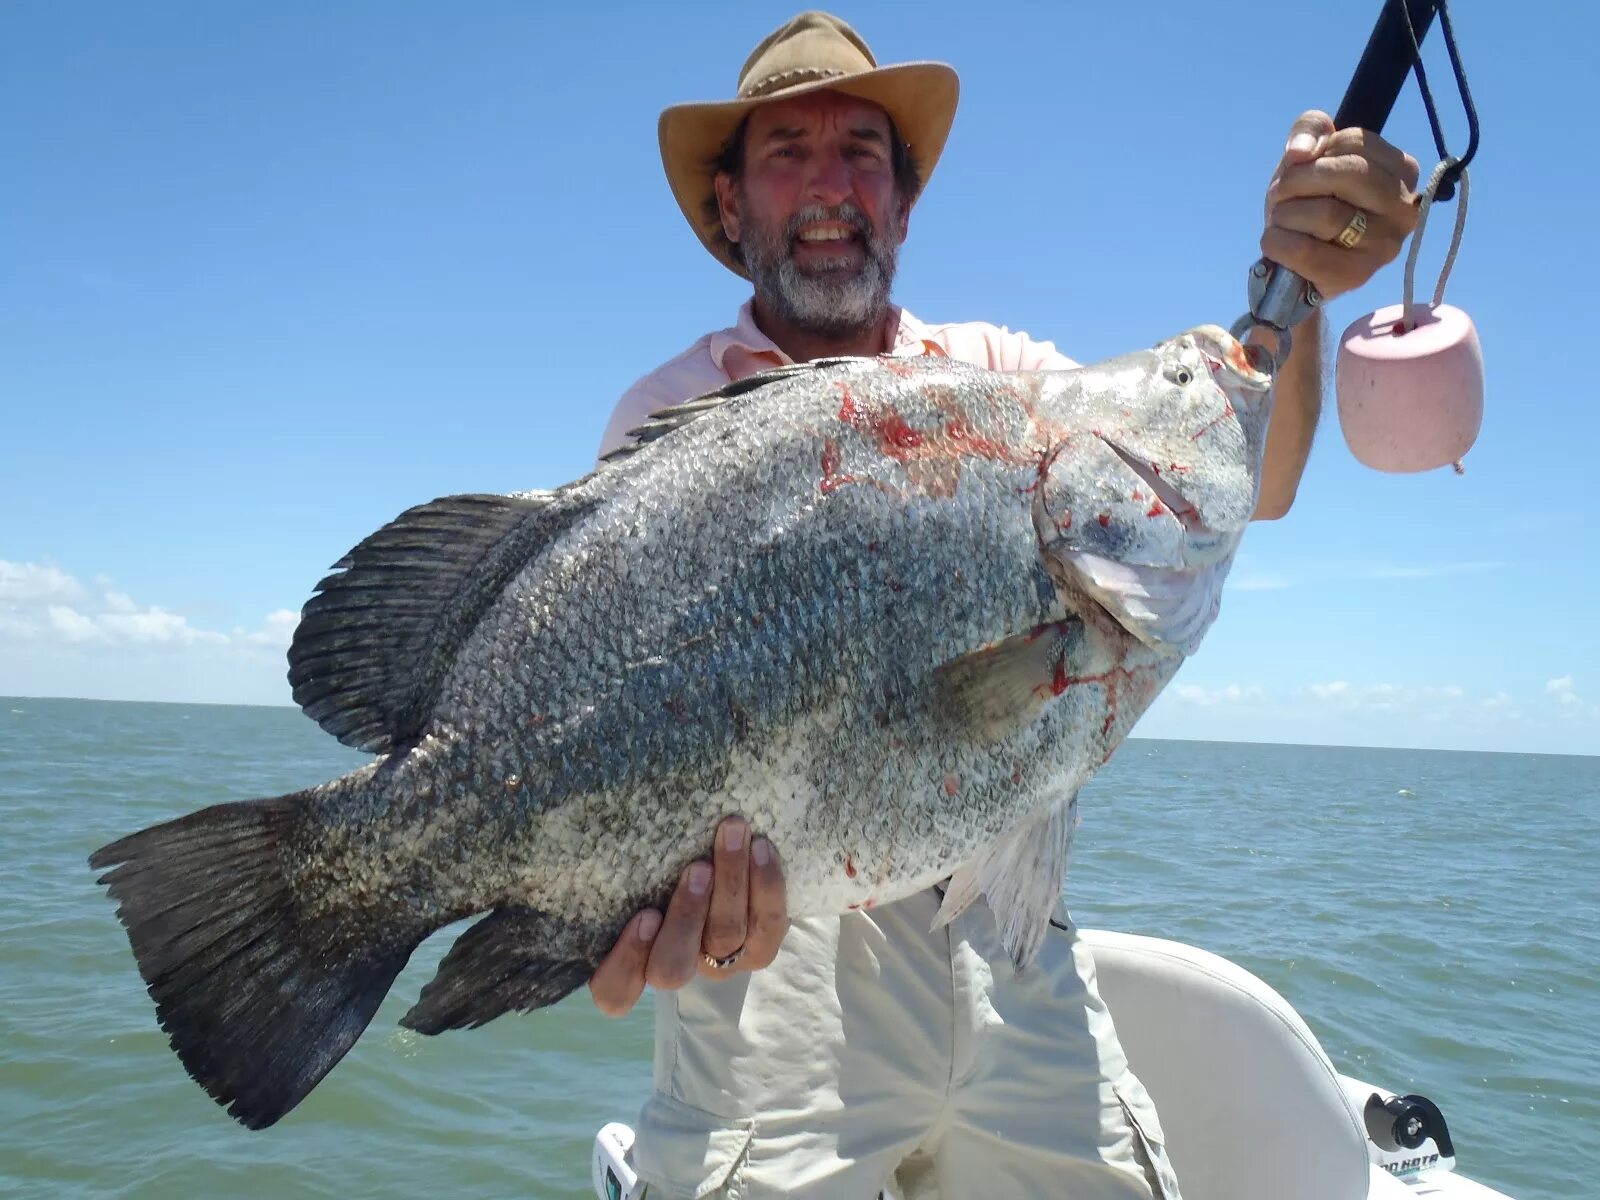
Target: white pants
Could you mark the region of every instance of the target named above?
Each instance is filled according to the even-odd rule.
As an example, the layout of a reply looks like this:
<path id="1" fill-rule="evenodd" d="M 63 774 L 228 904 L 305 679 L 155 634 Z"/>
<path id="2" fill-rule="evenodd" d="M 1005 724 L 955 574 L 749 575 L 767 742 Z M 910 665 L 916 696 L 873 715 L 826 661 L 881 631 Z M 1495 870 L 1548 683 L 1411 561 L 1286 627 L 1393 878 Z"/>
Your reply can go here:
<path id="1" fill-rule="evenodd" d="M 1035 964 L 1017 977 L 999 945 L 992 914 L 981 899 L 944 931 L 928 932 L 940 898 L 931 890 L 886 907 L 795 923 L 772 967 L 717 982 L 698 980 L 676 993 L 657 993 L 655 1091 L 641 1114 L 633 1157 L 650 1199 L 693 1198 L 841 1197 L 868 1200 L 888 1185 L 904 1200 L 1061 1197 L 1070 1200 L 1179 1200 L 1152 1103 L 1128 1065 L 1096 987 L 1092 960 L 1061 911 Z"/>

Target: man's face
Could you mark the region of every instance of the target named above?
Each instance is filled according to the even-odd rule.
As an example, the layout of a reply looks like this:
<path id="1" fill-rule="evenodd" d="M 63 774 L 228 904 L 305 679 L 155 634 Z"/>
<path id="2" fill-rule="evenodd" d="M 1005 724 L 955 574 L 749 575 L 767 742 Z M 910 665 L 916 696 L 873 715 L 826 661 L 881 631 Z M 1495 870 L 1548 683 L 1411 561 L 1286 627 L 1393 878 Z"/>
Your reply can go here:
<path id="1" fill-rule="evenodd" d="M 725 175 L 716 176 L 717 195 L 727 235 L 739 244 L 759 301 L 774 315 L 793 325 L 824 336 L 847 336 L 866 332 L 884 320 L 898 249 L 907 232 L 908 209 L 896 190 L 887 114 L 875 104 L 829 91 L 755 108 L 746 126 L 743 176 L 737 183 Z"/>

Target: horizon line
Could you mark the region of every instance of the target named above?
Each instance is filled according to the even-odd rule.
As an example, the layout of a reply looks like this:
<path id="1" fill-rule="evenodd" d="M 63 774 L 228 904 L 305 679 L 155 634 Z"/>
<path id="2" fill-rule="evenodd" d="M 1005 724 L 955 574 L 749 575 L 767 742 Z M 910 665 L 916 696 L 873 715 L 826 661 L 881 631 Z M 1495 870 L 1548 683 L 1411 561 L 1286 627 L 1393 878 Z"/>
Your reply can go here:
<path id="1" fill-rule="evenodd" d="M 1280 746 L 1294 748 L 1323 748 L 1365 750 L 1392 750 L 1434 753 L 1471 754 L 1574 758 L 1600 758 L 1600 751 L 1534 751 L 1442 748 L 1431 746 L 1404 746 L 1343 743 L 1282 741 L 1257 741 L 1242 739 L 1220 739 L 1193 737 L 1162 737 L 1130 733 L 1124 741 L 1171 742 L 1252 746 Z M 178 707 L 206 707 L 279 709 L 287 711 L 301 711 L 295 704 L 286 704 L 117 699 L 71 696 L 36 696 L 0 694 L 0 700 L 62 701 L 88 703 L 159 705 Z"/>

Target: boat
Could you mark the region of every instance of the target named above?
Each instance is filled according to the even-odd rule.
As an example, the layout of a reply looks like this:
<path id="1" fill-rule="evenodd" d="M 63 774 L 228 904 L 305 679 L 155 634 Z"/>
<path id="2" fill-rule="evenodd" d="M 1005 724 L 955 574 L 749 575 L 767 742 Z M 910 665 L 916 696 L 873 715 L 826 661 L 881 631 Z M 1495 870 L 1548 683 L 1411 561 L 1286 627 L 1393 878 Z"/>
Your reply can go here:
<path id="1" fill-rule="evenodd" d="M 1091 949 L 1101 994 L 1113 1015 L 1123 1048 L 1160 1112 L 1166 1148 L 1188 1200 L 1514 1200 L 1456 1170 L 1456 1150 L 1440 1108 L 1422 1095 L 1396 1093 L 1338 1071 L 1300 1015 L 1283 996 L 1255 975 L 1227 959 L 1179 941 L 1083 928 L 1078 934 Z M 626 1123 L 609 1123 L 596 1134 L 590 1176 L 600 1200 L 639 1200 L 644 1190 L 629 1162 L 634 1133 Z"/>

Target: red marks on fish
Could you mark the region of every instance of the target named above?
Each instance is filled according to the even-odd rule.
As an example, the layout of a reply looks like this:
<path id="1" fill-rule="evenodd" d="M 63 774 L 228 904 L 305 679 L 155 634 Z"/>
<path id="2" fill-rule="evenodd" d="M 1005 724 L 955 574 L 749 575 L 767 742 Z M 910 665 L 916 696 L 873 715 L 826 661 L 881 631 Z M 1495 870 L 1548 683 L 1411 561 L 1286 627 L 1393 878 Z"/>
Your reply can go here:
<path id="1" fill-rule="evenodd" d="M 1099 513 L 1097 518 L 1099 523 L 1102 527 L 1109 527 L 1111 520 L 1110 513 Z"/>
<path id="2" fill-rule="evenodd" d="M 954 774 L 947 774 L 944 778 L 943 785 L 946 796 L 953 797 L 957 795 L 960 789 L 961 782 L 959 776 Z"/>
<path id="3" fill-rule="evenodd" d="M 910 426 L 903 416 L 897 412 L 891 410 L 872 423 L 872 427 L 882 442 L 885 453 L 893 454 L 895 450 L 911 450 L 922 446 L 925 440 L 924 435 Z"/>
<path id="4" fill-rule="evenodd" d="M 1253 344 L 1248 347 L 1234 339 L 1227 349 L 1227 361 L 1237 373 L 1247 375 L 1272 373 L 1264 367 L 1266 352 L 1264 348 Z"/>
<path id="5" fill-rule="evenodd" d="M 1192 467 L 1174 462 L 1169 465 L 1168 470 L 1180 474 L 1186 474 L 1191 472 Z"/>
<path id="6" fill-rule="evenodd" d="M 1057 661 L 1052 677 L 1050 688 L 1051 696 L 1060 696 L 1072 685 L 1072 679 L 1066 674 L 1065 657 L 1061 656 Z"/>
<path id="7" fill-rule="evenodd" d="M 1070 688 L 1083 685 L 1101 684 L 1105 689 L 1106 715 L 1102 725 L 1101 737 L 1108 736 L 1116 719 L 1119 696 L 1118 690 L 1121 684 L 1133 682 L 1133 673 L 1125 667 L 1117 666 L 1095 675 L 1073 676 L 1067 674 L 1064 657 L 1057 665 L 1052 685 L 1052 694 L 1058 696 Z"/>
<path id="8" fill-rule="evenodd" d="M 1220 422 L 1236 415 L 1230 400 L 1225 403 L 1224 410 L 1220 415 L 1209 422 L 1191 436 L 1191 441 L 1196 441 Z"/>
<path id="9" fill-rule="evenodd" d="M 856 421 L 857 412 L 853 395 L 847 381 L 839 380 L 834 383 L 843 396 L 837 418 L 842 423 L 852 424 Z"/>
<path id="10" fill-rule="evenodd" d="M 1131 499 L 1135 501 L 1142 501 L 1143 495 L 1139 489 L 1134 489 L 1131 495 Z"/>
<path id="11" fill-rule="evenodd" d="M 857 875 L 857 870 L 853 861 L 853 856 L 847 855 L 845 862 L 845 870 L 848 877 L 854 879 Z"/>
<path id="12" fill-rule="evenodd" d="M 1020 765 L 1013 770 L 1010 778 L 1013 785 L 1020 785 L 1023 777 Z"/>
<path id="13" fill-rule="evenodd" d="M 1165 514 L 1168 511 L 1160 499 L 1156 499 L 1151 508 L 1147 511 L 1146 516 L 1152 518 L 1158 517 Z"/>
<path id="14" fill-rule="evenodd" d="M 831 438 L 825 438 L 821 458 L 822 477 L 819 483 L 819 491 L 825 495 L 847 484 L 858 482 L 854 475 L 840 474 L 841 452 L 838 442 Z"/>
<path id="15" fill-rule="evenodd" d="M 863 437 L 874 451 L 903 468 L 913 489 L 923 494 L 944 499 L 956 493 L 964 460 L 982 459 L 1016 465 L 1031 465 L 1036 451 L 1032 444 L 1017 445 L 985 435 L 971 423 L 963 393 L 938 372 L 931 372 L 917 360 L 879 359 L 879 366 L 895 376 L 918 379 L 914 406 L 906 403 L 908 389 L 902 385 L 885 386 L 882 378 L 856 377 L 852 382 L 834 380 L 841 397 L 836 419 L 841 425 Z M 836 434 L 832 451 L 825 447 L 822 491 L 827 492 L 847 482 L 872 482 L 886 489 L 893 487 L 893 476 L 877 479 L 858 468 L 854 477 L 839 474 L 839 464 L 848 453 L 852 463 L 858 462 L 842 434 Z"/>

